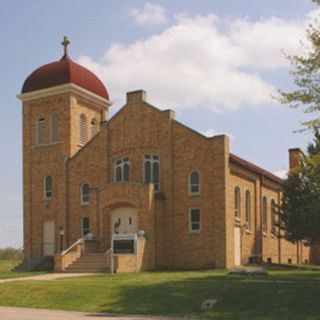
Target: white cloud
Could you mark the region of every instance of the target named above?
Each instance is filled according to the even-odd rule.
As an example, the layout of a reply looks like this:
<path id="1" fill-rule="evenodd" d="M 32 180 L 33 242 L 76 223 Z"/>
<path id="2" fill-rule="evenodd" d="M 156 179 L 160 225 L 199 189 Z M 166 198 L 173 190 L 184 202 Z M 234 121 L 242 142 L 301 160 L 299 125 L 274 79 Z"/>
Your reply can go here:
<path id="1" fill-rule="evenodd" d="M 131 16 L 138 25 L 147 25 L 162 24 L 166 22 L 167 22 L 166 14 L 164 8 L 156 4 L 150 2 L 146 2 L 143 7 L 144 8 L 132 8 L 129 12 L 129 16 Z"/>
<path id="2" fill-rule="evenodd" d="M 288 170 L 289 169 L 282 169 L 282 170 L 274 172 L 275 175 L 283 179 L 287 178 Z"/>
<path id="3" fill-rule="evenodd" d="M 264 75 L 266 71 L 274 74 L 280 68 L 289 66 L 287 60 L 283 57 L 281 50 L 291 53 L 298 52 L 301 40 L 305 34 L 305 30 L 309 17 L 298 20 L 285 20 L 273 17 L 256 21 L 240 18 L 232 20 L 210 14 L 205 16 L 189 17 L 185 15 L 177 15 L 175 23 L 160 33 L 128 45 L 112 44 L 106 51 L 102 58 L 98 62 L 87 56 L 80 56 L 79 62 L 89 68 L 103 79 L 115 103 L 122 103 L 126 92 L 138 89 L 145 89 L 149 95 L 149 100 L 156 105 L 165 108 L 183 109 L 204 107 L 217 112 L 229 111 L 245 107 L 255 107 L 265 104 L 276 103 L 270 98 L 276 89 Z"/>
<path id="4" fill-rule="evenodd" d="M 218 135 L 222 135 L 222 134 L 226 135 L 231 139 L 229 140 L 234 140 L 234 136 L 232 134 L 224 132 L 220 132 L 212 128 L 208 128 L 210 129 L 207 129 L 199 132 L 202 134 L 206 136 L 207 137 L 212 137 Z"/>

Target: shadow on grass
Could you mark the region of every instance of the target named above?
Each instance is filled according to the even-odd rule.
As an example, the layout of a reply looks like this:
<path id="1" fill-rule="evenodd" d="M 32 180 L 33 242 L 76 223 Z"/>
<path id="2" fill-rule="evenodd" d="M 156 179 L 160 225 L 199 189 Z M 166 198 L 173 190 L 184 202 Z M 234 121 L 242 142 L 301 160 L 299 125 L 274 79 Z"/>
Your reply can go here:
<path id="1" fill-rule="evenodd" d="M 320 319 L 320 305 L 319 301 L 320 291 L 320 283 L 309 281 L 299 281 L 289 282 L 285 284 L 273 277 L 255 277 L 255 281 L 261 279 L 261 282 L 246 282 L 247 277 L 230 276 L 209 276 L 205 278 L 188 278 L 176 281 L 172 280 L 156 284 L 141 283 L 138 287 L 130 285 L 119 288 L 117 300 L 101 306 L 101 312 L 114 312 L 126 314 L 138 314 L 161 315 L 176 317 L 183 317 L 209 319 L 237 320 L 244 319 L 266 320 L 283 319 L 311 320 Z M 213 310 L 201 313 L 199 309 L 202 301 L 209 298 L 219 299 Z"/>

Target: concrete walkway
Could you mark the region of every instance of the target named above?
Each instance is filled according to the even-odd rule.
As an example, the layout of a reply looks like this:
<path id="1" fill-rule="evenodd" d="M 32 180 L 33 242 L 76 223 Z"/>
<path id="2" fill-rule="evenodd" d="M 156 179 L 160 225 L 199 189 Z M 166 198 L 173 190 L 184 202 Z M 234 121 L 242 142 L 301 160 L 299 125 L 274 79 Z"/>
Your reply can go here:
<path id="1" fill-rule="evenodd" d="M 155 320 L 173 320 L 173 318 L 162 317 L 127 315 L 104 314 L 100 313 L 90 313 L 67 311 L 45 310 L 41 309 L 17 308 L 11 307 L 0 307 L 0 320 L 59 320 L 63 319 L 64 320 L 100 320 L 98 319 L 110 320 L 114 319 L 121 320 L 148 320 L 146 319 Z M 175 318 L 175 320 L 184 320 L 181 318 Z"/>
<path id="2" fill-rule="evenodd" d="M 38 275 L 27 277 L 16 278 L 2 279 L 1 278 L 0 283 L 12 282 L 21 281 L 34 281 L 32 280 L 41 281 L 47 281 L 65 278 L 73 277 L 77 277 L 91 275 L 97 275 L 97 273 L 91 274 L 93 273 L 51 273 L 49 274 Z"/>

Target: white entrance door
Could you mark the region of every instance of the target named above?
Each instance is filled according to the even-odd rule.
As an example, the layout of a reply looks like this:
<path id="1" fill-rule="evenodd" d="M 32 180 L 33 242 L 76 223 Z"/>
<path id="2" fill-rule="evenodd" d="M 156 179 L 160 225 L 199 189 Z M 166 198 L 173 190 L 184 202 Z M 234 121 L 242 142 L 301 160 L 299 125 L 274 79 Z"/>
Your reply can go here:
<path id="1" fill-rule="evenodd" d="M 55 252 L 55 232 L 54 221 L 44 221 L 43 226 L 43 255 L 46 256 L 53 256 Z"/>
<path id="2" fill-rule="evenodd" d="M 234 262 L 235 266 L 237 266 L 241 265 L 241 232 L 240 227 L 235 227 L 234 230 Z"/>
<path id="3" fill-rule="evenodd" d="M 127 207 L 116 208 L 112 213 L 111 226 L 112 230 L 111 234 L 133 234 L 137 233 L 137 211 L 135 208 Z"/>

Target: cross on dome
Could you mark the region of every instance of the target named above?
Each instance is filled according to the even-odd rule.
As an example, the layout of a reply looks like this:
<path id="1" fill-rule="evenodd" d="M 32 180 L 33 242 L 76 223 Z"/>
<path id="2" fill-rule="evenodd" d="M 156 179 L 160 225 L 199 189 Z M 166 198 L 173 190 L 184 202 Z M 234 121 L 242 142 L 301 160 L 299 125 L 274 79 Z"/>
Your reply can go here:
<path id="1" fill-rule="evenodd" d="M 68 50 L 68 46 L 70 43 L 70 41 L 67 36 L 64 36 L 63 41 L 62 40 L 61 44 L 64 48 L 64 54 L 61 60 L 65 59 L 69 59 Z"/>

